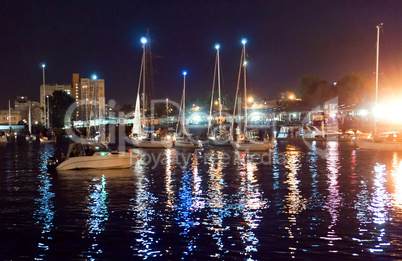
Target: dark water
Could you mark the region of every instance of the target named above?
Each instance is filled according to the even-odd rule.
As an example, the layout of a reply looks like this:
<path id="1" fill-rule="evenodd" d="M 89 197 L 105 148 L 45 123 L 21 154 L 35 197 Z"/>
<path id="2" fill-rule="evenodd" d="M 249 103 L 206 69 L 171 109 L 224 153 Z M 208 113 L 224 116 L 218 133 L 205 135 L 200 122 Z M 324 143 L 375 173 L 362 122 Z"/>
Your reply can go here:
<path id="1" fill-rule="evenodd" d="M 220 259 L 224 260 L 303 259 L 342 259 L 349 258 L 372 259 L 402 259 L 402 153 L 359 151 L 348 145 L 329 142 L 309 147 L 302 143 L 279 143 L 276 149 L 269 154 L 237 153 L 228 148 L 192 151 L 180 150 L 138 150 L 145 156 L 133 169 L 111 170 L 72 171 L 55 173 L 46 171 L 45 160 L 60 150 L 59 146 L 33 144 L 0 146 L 0 223 L 0 260 L 180 260 L 201 260 Z"/>

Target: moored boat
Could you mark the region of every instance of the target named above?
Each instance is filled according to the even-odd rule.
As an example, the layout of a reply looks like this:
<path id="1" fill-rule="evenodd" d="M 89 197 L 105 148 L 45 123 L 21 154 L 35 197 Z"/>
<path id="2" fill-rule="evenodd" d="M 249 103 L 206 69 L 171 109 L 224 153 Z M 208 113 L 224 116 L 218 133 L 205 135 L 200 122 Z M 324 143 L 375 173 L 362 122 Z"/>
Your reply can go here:
<path id="1" fill-rule="evenodd" d="M 68 151 L 65 160 L 58 165 L 52 160 L 48 161 L 48 166 L 54 167 L 56 164 L 56 170 L 67 170 L 90 169 L 111 169 L 128 168 L 135 164 L 141 157 L 138 153 L 132 151 L 128 152 L 117 152 L 111 151 L 105 146 L 99 143 L 95 142 L 88 142 L 86 143 L 71 143 Z"/>
<path id="2" fill-rule="evenodd" d="M 402 150 L 402 138 L 400 133 L 395 131 L 391 131 L 389 132 L 385 132 L 380 134 L 373 138 L 361 139 L 356 139 L 355 142 L 357 146 L 359 149 L 368 150 L 389 151 L 393 151 Z"/>
<path id="3" fill-rule="evenodd" d="M 236 138 L 231 137 L 230 143 L 234 149 L 244 151 L 266 151 L 273 147 L 274 142 L 261 136 L 261 140 L 256 139 L 251 133 L 248 129 L 247 118 L 248 118 L 247 114 L 248 104 L 247 100 L 246 69 L 246 53 L 245 44 L 247 43 L 247 39 L 243 38 L 242 41 L 243 47 L 241 55 L 237 86 L 232 125 L 231 129 L 236 132 Z M 241 104 L 235 105 L 237 104 L 241 74 L 242 69 L 243 67 L 243 85 L 244 89 L 243 93 L 244 107 L 244 117 L 243 130 L 239 129 L 239 125 L 235 130 L 234 125 L 234 120 L 237 107 L 238 105 L 241 113 Z M 238 121 L 240 125 L 240 116 Z"/>

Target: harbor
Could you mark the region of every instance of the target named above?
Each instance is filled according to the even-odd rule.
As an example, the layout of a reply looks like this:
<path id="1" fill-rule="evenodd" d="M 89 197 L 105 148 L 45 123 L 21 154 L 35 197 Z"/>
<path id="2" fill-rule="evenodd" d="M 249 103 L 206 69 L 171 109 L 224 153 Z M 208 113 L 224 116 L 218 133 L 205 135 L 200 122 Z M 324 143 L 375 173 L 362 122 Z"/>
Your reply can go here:
<path id="1" fill-rule="evenodd" d="M 280 142 L 270 153 L 235 152 L 231 147 L 225 147 L 191 151 L 184 149 L 137 149 L 143 156 L 133 168 L 117 170 L 48 171 L 45 158 L 66 148 L 61 145 L 35 143 L 0 146 L 0 159 L 2 167 L 0 200 L 3 206 L 0 218 L 2 225 L 0 258 L 7 261 L 29 257 L 44 260 L 67 259 L 91 259 L 102 260 L 118 258 L 127 260 L 146 259 L 172 260 L 185 259 L 245 259 L 262 260 L 267 256 L 278 259 L 330 257 L 331 259 L 348 258 L 390 259 L 398 255 L 401 215 L 400 178 L 402 155 L 398 152 L 378 152 L 361 150 L 336 142 L 317 142 L 311 149 L 302 142 L 294 143 Z"/>
<path id="2" fill-rule="evenodd" d="M 203 1 L 34 1 L 0 0 L 2 49 L 0 88 L 0 261 L 29 260 L 42 261 L 65 260 L 94 261 L 127 260 L 402 260 L 402 33 L 402 1 L 339 0 L 335 1 L 241 1 L 237 0 Z"/>

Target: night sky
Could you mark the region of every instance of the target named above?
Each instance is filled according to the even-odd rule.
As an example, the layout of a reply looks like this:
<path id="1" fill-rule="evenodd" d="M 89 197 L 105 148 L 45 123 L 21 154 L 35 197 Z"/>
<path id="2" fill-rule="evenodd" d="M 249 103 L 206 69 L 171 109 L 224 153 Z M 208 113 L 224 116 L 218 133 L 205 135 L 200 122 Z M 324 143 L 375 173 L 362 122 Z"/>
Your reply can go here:
<path id="1" fill-rule="evenodd" d="M 224 84 L 223 90 L 234 97 L 241 51 L 241 38 L 247 37 L 249 91 L 263 98 L 275 98 L 280 90 L 295 90 L 299 80 L 304 74 L 317 75 L 330 82 L 337 81 L 344 75 L 352 73 L 362 73 L 375 76 L 376 24 L 384 23 L 380 38 L 381 57 L 380 68 L 383 86 L 401 86 L 402 56 L 402 1 L 376 1 L 372 0 L 324 1 L 282 1 L 237 1 L 231 0 L 209 1 L 149 1 L 59 1 L 40 1 L 0 0 L 0 47 L 1 53 L 0 108 L 7 109 L 9 99 L 13 99 L 18 95 L 27 95 L 39 101 L 39 87 L 42 83 L 41 63 L 46 62 L 46 83 L 71 83 L 72 73 L 80 73 L 80 78 L 89 77 L 93 72 L 105 80 L 106 100 L 114 99 L 119 103 L 134 103 L 142 52 L 140 39 L 149 29 L 152 40 L 152 51 L 155 57 L 154 66 L 156 73 L 154 80 L 156 96 L 162 98 L 180 99 L 182 84 L 182 70 L 187 69 L 186 83 L 188 98 L 200 96 L 212 87 L 215 54 L 214 43 L 221 43 L 221 60 Z"/>

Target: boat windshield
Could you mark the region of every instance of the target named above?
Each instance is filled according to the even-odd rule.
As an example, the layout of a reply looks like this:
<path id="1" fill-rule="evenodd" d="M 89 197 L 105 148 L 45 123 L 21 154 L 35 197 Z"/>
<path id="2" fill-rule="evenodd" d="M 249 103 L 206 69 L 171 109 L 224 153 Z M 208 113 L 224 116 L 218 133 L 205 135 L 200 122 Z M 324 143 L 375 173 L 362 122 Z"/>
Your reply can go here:
<path id="1" fill-rule="evenodd" d="M 107 146 L 104 145 L 99 143 L 86 143 L 88 144 L 82 143 L 72 143 L 71 145 L 70 143 L 69 153 L 69 157 L 87 156 L 91 156 L 95 154 L 97 152 L 106 152 L 110 151 Z"/>

